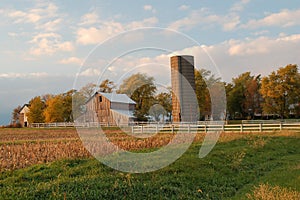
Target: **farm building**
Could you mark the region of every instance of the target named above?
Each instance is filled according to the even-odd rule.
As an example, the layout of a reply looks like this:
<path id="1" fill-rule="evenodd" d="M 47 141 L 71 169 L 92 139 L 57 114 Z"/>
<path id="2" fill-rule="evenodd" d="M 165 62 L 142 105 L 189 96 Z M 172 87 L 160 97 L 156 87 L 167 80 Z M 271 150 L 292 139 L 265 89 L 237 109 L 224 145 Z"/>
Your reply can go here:
<path id="1" fill-rule="evenodd" d="M 171 70 L 172 96 L 172 110 L 173 122 L 196 122 L 198 119 L 198 107 L 197 100 L 195 94 L 195 89 L 194 60 L 193 56 L 184 55 L 182 56 L 175 56 L 171 57 Z"/>
<path id="2" fill-rule="evenodd" d="M 87 101 L 86 105 L 85 122 L 97 122 L 101 124 L 110 125 L 128 125 L 132 121 L 134 121 L 134 117 L 133 115 L 135 108 L 136 103 L 125 94 L 109 93 L 105 93 L 97 92 Z"/>
<path id="3" fill-rule="evenodd" d="M 28 119 L 27 114 L 29 111 L 29 104 L 26 104 L 20 109 L 19 114 L 19 121 L 22 126 L 22 127 L 26 127 L 30 124 L 28 124 Z"/>

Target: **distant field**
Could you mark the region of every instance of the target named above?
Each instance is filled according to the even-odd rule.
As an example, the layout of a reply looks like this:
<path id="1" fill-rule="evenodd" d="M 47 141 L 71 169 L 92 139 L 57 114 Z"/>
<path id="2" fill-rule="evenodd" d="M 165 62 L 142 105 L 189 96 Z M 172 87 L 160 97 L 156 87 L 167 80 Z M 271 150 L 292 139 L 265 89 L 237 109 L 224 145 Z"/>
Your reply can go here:
<path id="1" fill-rule="evenodd" d="M 152 173 L 140 174 L 123 173 L 109 168 L 92 158 L 82 145 L 75 129 L 0 129 L 0 199 L 146 199 L 272 199 L 272 195 L 280 197 L 279 199 L 300 199 L 300 133 L 294 132 L 252 133 L 225 133 L 221 135 L 218 143 L 210 154 L 203 159 L 199 159 L 198 155 L 203 135 L 197 135 L 195 142 L 183 156 L 170 166 Z M 158 148 L 168 143 L 173 136 L 169 134 L 160 134 L 155 137 L 143 141 L 139 140 L 138 146 L 135 139 L 127 136 L 117 129 L 109 129 L 105 131 L 110 140 L 125 149 L 138 151 L 147 148 Z"/>

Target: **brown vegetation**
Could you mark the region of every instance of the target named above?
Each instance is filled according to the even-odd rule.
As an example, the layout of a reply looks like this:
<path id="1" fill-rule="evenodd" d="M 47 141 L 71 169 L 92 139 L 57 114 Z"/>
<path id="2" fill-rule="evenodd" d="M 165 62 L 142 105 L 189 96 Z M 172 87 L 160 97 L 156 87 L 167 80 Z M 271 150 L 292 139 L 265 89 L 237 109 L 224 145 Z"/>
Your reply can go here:
<path id="1" fill-rule="evenodd" d="M 97 138 L 84 146 L 81 141 L 77 133 L 76 129 L 70 128 L 63 128 L 61 129 L 0 129 L 0 171 L 22 168 L 34 164 L 45 163 L 60 159 L 75 158 L 87 158 L 92 156 L 85 148 L 85 147 L 94 152 L 109 153 L 113 150 L 102 144 L 101 139 Z M 119 149 L 123 149 L 129 151 L 134 151 L 147 149 L 149 150 L 162 147 L 166 145 L 174 138 L 174 134 L 170 133 L 160 133 L 148 138 L 137 138 L 130 136 L 119 130 L 110 130 L 105 130 L 106 136 L 109 140 L 115 144 Z M 262 148 L 267 141 L 262 136 L 274 136 L 278 135 L 285 136 L 299 136 L 299 133 L 292 133 L 288 132 L 280 133 L 231 133 L 222 133 L 217 142 L 227 142 L 238 139 L 244 138 L 248 140 L 248 144 L 254 148 Z M 194 141 L 200 144 L 203 140 L 205 135 L 202 133 L 198 133 Z M 253 135 L 259 137 L 252 138 Z"/>
<path id="2" fill-rule="evenodd" d="M 247 194 L 247 198 L 251 200 L 284 200 L 282 199 L 291 200 L 299 200 L 300 198 L 300 193 L 296 191 L 289 189 L 277 186 L 274 186 L 274 187 L 267 184 L 262 184 L 257 187 L 256 186 L 252 194 Z"/>

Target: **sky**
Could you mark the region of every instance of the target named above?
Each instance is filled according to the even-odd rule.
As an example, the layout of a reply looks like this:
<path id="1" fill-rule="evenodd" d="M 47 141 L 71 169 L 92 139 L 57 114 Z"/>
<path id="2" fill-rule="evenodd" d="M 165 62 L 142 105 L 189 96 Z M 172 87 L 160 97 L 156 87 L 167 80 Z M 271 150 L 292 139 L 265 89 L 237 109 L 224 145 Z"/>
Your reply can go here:
<path id="1" fill-rule="evenodd" d="M 141 0 L 89 0 L 83 1 L 1 0 L 0 5 L 0 104 L 0 125 L 10 123 L 12 109 L 29 102 L 32 97 L 47 94 L 56 94 L 65 92 L 73 88 L 78 89 L 83 85 L 89 82 L 98 82 L 108 77 L 120 85 L 123 79 L 136 72 L 146 73 L 154 77 L 159 85 L 166 87 L 170 85 L 170 78 L 169 59 L 171 55 L 187 54 L 195 56 L 195 67 L 210 70 L 225 81 L 229 82 L 240 74 L 249 71 L 254 75 L 261 74 L 265 76 L 288 64 L 300 64 L 300 4 L 299 0 L 280 1 L 276 0 L 229 0 L 225 1 L 209 0 L 186 1 L 178 0 L 151 1 Z"/>

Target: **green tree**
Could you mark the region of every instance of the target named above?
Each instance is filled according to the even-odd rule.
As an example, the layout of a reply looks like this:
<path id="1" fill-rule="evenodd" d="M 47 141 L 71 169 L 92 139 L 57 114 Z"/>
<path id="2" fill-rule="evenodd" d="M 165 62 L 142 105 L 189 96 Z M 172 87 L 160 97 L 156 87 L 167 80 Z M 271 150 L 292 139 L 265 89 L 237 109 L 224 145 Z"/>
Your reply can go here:
<path id="1" fill-rule="evenodd" d="M 138 121 L 146 121 L 148 116 L 150 107 L 154 104 L 155 100 L 154 96 L 157 89 L 154 83 L 154 79 L 153 77 L 149 77 L 145 74 L 137 73 L 138 74 L 134 74 L 123 81 L 119 88 L 118 93 L 122 93 L 126 94 L 132 99 L 136 102 L 136 108 L 134 114 Z"/>
<path id="2" fill-rule="evenodd" d="M 209 91 L 207 87 L 206 81 L 206 77 L 207 78 L 210 76 L 211 72 L 203 69 L 199 70 L 195 70 L 195 78 L 196 94 L 198 102 L 199 107 L 200 119 L 204 119 L 205 115 L 209 115 L 210 113 L 210 108 L 211 104 L 210 100 Z"/>
<path id="3" fill-rule="evenodd" d="M 72 122 L 73 120 L 73 111 L 72 104 L 73 96 L 76 92 L 76 90 L 72 90 L 74 89 L 70 90 L 62 95 L 63 99 L 63 104 L 64 108 L 63 117 L 65 122 Z"/>
<path id="4" fill-rule="evenodd" d="M 163 93 L 159 93 L 155 98 L 155 100 L 160 107 L 156 107 L 157 113 L 161 113 L 159 114 L 163 116 L 163 118 L 164 120 L 166 115 L 169 119 L 169 121 L 171 121 L 172 109 L 172 101 L 171 92 L 161 92 Z"/>
<path id="5" fill-rule="evenodd" d="M 31 123 L 43 123 L 45 122 L 45 118 L 43 112 L 44 114 L 45 104 L 42 100 L 40 96 L 37 96 L 30 100 L 29 105 L 29 111 L 27 115 L 28 117 L 28 122 Z"/>
<path id="6" fill-rule="evenodd" d="M 163 106 L 159 104 L 155 104 L 152 106 L 151 107 L 149 111 L 149 115 L 153 117 L 156 122 L 157 122 L 161 121 L 162 118 L 163 120 L 165 115 L 166 117 L 167 113 Z"/>
<path id="7" fill-rule="evenodd" d="M 260 76 L 252 76 L 250 72 L 245 72 L 232 80 L 232 84 L 226 84 L 227 102 L 227 106 L 229 114 L 233 118 L 244 118 L 248 117 L 250 118 L 254 116 L 254 113 L 260 113 L 261 111 L 260 107 L 261 101 L 261 97 L 259 92 L 260 84 Z"/>
<path id="8" fill-rule="evenodd" d="M 298 68 L 297 65 L 288 65 L 284 68 L 280 68 L 275 72 L 274 70 L 268 77 L 264 77 L 262 80 L 261 91 L 260 89 L 261 94 L 264 99 L 263 106 L 263 110 L 264 114 L 278 114 L 282 118 L 286 118 L 289 116 L 291 105 L 299 105 L 300 93 L 299 89 L 300 87 L 300 76 L 298 72 Z"/>
<path id="9" fill-rule="evenodd" d="M 196 94 L 199 106 L 200 120 L 202 120 L 207 116 L 212 116 L 212 103 L 211 98 L 215 99 L 214 100 L 214 104 L 215 114 L 221 112 L 217 109 L 224 109 L 220 107 L 222 107 L 222 103 L 224 99 L 220 97 L 220 95 L 224 86 L 220 79 L 221 78 L 216 78 L 211 72 L 211 71 L 203 69 L 197 70 L 196 68 L 195 73 L 195 78 Z M 218 119 L 220 117 L 214 116 L 215 119 Z M 219 104 L 220 106 L 216 105 Z"/>
<path id="10" fill-rule="evenodd" d="M 254 116 L 254 114 L 262 114 L 262 107 L 261 109 L 262 98 L 260 93 L 261 81 L 260 75 L 253 77 L 248 81 L 246 85 L 246 89 L 244 94 L 245 96 L 245 100 L 243 105 L 244 113 L 248 112 L 248 117 L 253 118 Z"/>
<path id="11" fill-rule="evenodd" d="M 74 93 L 72 97 L 72 120 L 77 120 L 84 114 L 86 110 L 85 106 L 87 99 L 82 92 L 78 91 L 74 91 Z"/>

